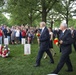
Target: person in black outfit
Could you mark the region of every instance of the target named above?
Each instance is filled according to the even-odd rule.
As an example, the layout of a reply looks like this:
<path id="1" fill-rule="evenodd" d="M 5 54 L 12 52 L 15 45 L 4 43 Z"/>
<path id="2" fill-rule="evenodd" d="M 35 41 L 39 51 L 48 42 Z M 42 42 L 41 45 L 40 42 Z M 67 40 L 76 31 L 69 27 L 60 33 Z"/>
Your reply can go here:
<path id="1" fill-rule="evenodd" d="M 3 31 L 5 39 L 6 37 L 7 39 L 7 27 L 5 26 Z"/>
<path id="2" fill-rule="evenodd" d="M 50 39 L 50 43 L 49 47 L 50 45 L 50 50 L 53 56 L 57 55 L 56 54 L 55 50 L 53 48 L 53 33 L 51 27 L 48 28 L 49 32 Z M 44 59 L 48 58 L 47 57 L 47 54 L 45 54 Z"/>
<path id="3" fill-rule="evenodd" d="M 59 37 L 59 42 L 61 51 L 61 55 L 60 60 L 56 68 L 50 75 L 55 75 L 56 74 L 57 75 L 60 71 L 64 65 L 65 64 L 66 64 L 68 68 L 67 72 L 72 72 L 73 70 L 73 69 L 70 58 L 69 56 L 72 51 L 72 49 L 71 45 L 73 42 L 72 35 L 71 37 L 71 33 L 68 29 L 67 31 L 67 24 L 65 23 L 61 23 L 60 28 L 62 31 L 62 32 Z"/>
<path id="4" fill-rule="evenodd" d="M 10 44 L 11 42 L 11 33 L 12 33 L 10 29 L 8 27 L 7 32 L 7 37 Z"/>
<path id="5" fill-rule="evenodd" d="M 76 50 L 76 31 L 72 26 L 71 28 L 71 33 L 73 40 L 73 45 L 75 52 Z"/>
<path id="6" fill-rule="evenodd" d="M 49 49 L 50 49 L 49 44 L 50 46 L 50 39 L 49 32 L 46 26 L 45 22 L 41 22 L 40 25 L 40 26 L 42 30 L 41 31 L 41 35 L 39 39 L 40 41 L 40 47 L 36 61 L 36 64 L 33 66 L 37 67 L 40 66 L 40 62 L 44 52 L 46 52 L 50 58 L 50 62 L 53 63 L 54 63 L 54 61 L 51 53 Z"/>
<path id="7" fill-rule="evenodd" d="M 74 41 L 73 44 L 75 52 L 76 50 L 76 30 L 73 31 L 74 35 L 74 39 L 73 37 Z"/>

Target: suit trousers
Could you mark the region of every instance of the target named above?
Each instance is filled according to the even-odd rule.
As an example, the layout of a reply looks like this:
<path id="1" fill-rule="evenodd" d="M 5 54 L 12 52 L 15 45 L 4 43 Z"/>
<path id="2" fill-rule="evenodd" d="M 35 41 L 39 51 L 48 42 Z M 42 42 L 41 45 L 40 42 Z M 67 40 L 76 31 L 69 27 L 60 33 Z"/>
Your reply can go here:
<path id="1" fill-rule="evenodd" d="M 73 46 L 76 52 L 76 40 L 74 43 L 73 41 Z"/>
<path id="2" fill-rule="evenodd" d="M 68 70 L 72 70 L 72 66 L 69 55 L 70 54 L 64 53 L 61 55 L 61 57 L 56 69 L 55 68 L 54 73 L 59 74 L 57 73 L 61 70 L 65 63 L 67 65 L 68 69 Z"/>
<path id="3" fill-rule="evenodd" d="M 52 55 L 50 51 L 51 50 L 44 50 L 46 51 L 42 50 L 39 50 L 38 55 L 36 60 L 36 64 L 40 65 L 40 62 L 42 57 L 45 51 L 47 53 L 50 58 L 50 61 L 53 62 L 54 62 Z"/>

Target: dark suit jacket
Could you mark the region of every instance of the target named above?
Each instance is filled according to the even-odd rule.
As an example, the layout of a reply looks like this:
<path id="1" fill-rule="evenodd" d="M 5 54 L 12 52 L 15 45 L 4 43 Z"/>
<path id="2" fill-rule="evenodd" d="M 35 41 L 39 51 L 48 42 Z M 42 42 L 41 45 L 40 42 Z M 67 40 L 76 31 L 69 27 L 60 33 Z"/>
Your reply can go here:
<path id="1" fill-rule="evenodd" d="M 49 50 L 50 38 L 48 29 L 45 27 L 39 39 L 40 39 L 40 50 Z"/>
<path id="2" fill-rule="evenodd" d="M 73 30 L 74 39 L 76 42 L 76 30 Z"/>
<path id="3" fill-rule="evenodd" d="M 62 37 L 60 33 L 59 40 L 62 40 L 63 42 L 60 46 L 61 52 L 64 53 L 70 54 L 72 52 L 72 48 L 71 45 L 73 42 L 72 35 L 71 37 L 71 32 L 68 30 L 65 31 L 63 36 Z"/>

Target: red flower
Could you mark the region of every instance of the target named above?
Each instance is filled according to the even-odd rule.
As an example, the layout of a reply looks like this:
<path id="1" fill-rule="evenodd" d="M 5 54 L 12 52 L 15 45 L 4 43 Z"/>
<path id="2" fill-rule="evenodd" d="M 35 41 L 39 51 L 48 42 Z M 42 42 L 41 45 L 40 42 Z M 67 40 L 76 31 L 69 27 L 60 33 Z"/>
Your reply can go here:
<path id="1" fill-rule="evenodd" d="M 39 37 L 40 37 L 40 33 L 37 33 L 36 36 Z"/>
<path id="2" fill-rule="evenodd" d="M 59 42 L 58 38 L 55 38 L 54 40 L 54 44 L 57 45 L 58 45 L 58 40 Z"/>

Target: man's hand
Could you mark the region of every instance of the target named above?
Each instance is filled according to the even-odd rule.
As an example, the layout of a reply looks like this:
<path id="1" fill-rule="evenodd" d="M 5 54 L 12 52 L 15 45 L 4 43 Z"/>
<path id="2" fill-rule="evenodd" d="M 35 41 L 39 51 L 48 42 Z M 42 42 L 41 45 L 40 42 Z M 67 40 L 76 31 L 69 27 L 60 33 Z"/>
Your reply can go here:
<path id="1" fill-rule="evenodd" d="M 64 41 L 60 40 L 59 43 L 62 44 L 63 42 Z"/>

